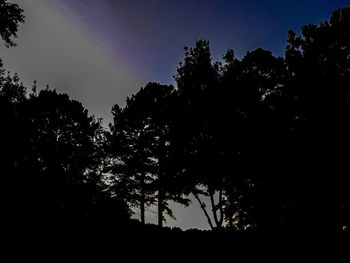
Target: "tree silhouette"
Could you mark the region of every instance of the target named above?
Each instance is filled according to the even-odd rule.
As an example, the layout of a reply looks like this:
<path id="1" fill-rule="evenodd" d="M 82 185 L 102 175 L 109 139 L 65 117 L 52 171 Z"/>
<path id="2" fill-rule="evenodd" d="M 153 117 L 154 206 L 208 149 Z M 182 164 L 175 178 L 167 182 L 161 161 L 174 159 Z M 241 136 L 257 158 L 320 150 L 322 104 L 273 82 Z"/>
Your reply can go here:
<path id="1" fill-rule="evenodd" d="M 13 37 L 17 37 L 17 33 L 19 24 L 24 22 L 24 18 L 23 11 L 17 4 L 8 3 L 7 0 L 0 0 L 0 35 L 4 42 L 7 47 L 14 46 L 16 45 L 11 38 Z"/>
<path id="2" fill-rule="evenodd" d="M 268 51 L 258 49 L 252 52 L 248 52 L 241 61 L 234 57 L 234 52 L 229 50 L 224 57 L 225 63 L 223 67 L 221 81 L 223 95 L 221 97 L 218 110 L 220 118 L 220 130 L 226 131 L 221 135 L 223 148 L 223 153 L 226 159 L 226 174 L 225 178 L 226 184 L 226 219 L 231 228 L 235 220 L 236 227 L 244 228 L 248 225 L 258 225 L 256 215 L 252 222 L 252 212 L 257 210 L 255 201 L 262 200 L 257 195 L 264 183 L 273 182 L 271 167 L 275 166 L 273 145 L 278 136 L 279 131 L 275 129 L 278 125 L 274 120 L 276 112 L 275 99 L 278 95 L 286 77 L 286 68 L 282 58 L 276 58 Z"/>
<path id="3" fill-rule="evenodd" d="M 302 35 L 297 37 L 295 33 L 290 30 L 286 52 L 286 59 L 291 77 L 288 87 L 285 91 L 286 101 L 289 105 L 290 116 L 297 120 L 294 127 L 298 135 L 298 145 L 302 145 L 301 161 L 305 164 L 302 172 L 305 177 L 302 182 L 303 190 L 300 194 L 301 200 L 299 204 L 300 210 L 303 215 L 302 220 L 315 225 L 319 228 L 324 228 L 330 221 L 338 207 L 350 200 L 344 185 L 350 180 L 344 173 L 348 156 L 347 150 L 349 143 L 347 134 L 350 128 L 347 121 L 349 114 L 348 88 L 349 78 L 349 40 L 350 8 L 346 7 L 334 11 L 329 21 L 322 22 L 319 26 L 310 24 L 302 27 Z"/>
<path id="4" fill-rule="evenodd" d="M 22 184 L 26 185 L 29 192 L 24 208 L 30 210 L 25 212 L 36 220 L 56 220 L 60 219 L 69 221 L 80 218 L 90 212 L 93 195 L 89 182 L 96 182 L 97 171 L 99 160 L 97 145 L 96 141 L 101 130 L 100 124 L 91 117 L 79 102 L 72 100 L 65 94 L 59 94 L 55 91 L 47 89 L 41 91 L 37 94 L 30 94 L 23 115 L 27 135 L 26 150 L 21 153 L 25 156 L 21 165 L 22 169 L 19 179 Z"/>
<path id="5" fill-rule="evenodd" d="M 26 89 L 20 84 L 17 76 L 12 76 L 1 77 L 0 90 L 0 123 L 1 129 L 0 134 L 2 148 L 0 152 L 2 172 L 2 181 L 3 207 L 4 217 L 9 225 L 21 229 L 27 229 L 32 225 L 40 228 L 56 226 L 82 226 L 90 222 L 96 226 L 103 222 L 113 224 L 114 228 L 119 228 L 118 224 L 125 224 L 130 217 L 129 209 L 121 199 L 111 195 L 102 174 L 102 161 L 104 154 L 102 147 L 104 142 L 103 132 L 100 122 L 95 120 L 79 102 L 72 100 L 65 94 L 59 94 L 55 91 L 48 89 L 26 95 Z"/>
<path id="6" fill-rule="evenodd" d="M 174 91 L 172 86 L 161 85 L 156 83 L 148 83 L 144 88 L 127 100 L 127 104 L 124 109 L 120 109 L 117 105 L 113 108 L 114 120 L 114 125 L 110 125 L 111 131 L 110 138 L 111 144 L 110 148 L 117 159 L 112 168 L 112 173 L 116 175 L 120 181 L 119 184 L 126 186 L 129 192 L 126 197 L 131 203 L 140 205 L 141 217 L 141 222 L 144 223 L 145 209 L 145 205 L 158 204 L 158 225 L 162 226 L 164 220 L 163 215 L 164 210 L 169 216 L 173 217 L 172 212 L 168 205 L 169 200 L 175 201 L 187 205 L 189 200 L 183 197 L 181 186 L 177 187 L 178 183 L 174 181 L 176 177 L 174 173 L 171 169 L 172 165 L 171 154 L 172 143 L 171 138 L 171 105 L 174 101 L 175 96 Z"/>
<path id="7" fill-rule="evenodd" d="M 221 135 L 218 131 L 218 104 L 221 93 L 219 78 L 220 64 L 211 62 L 211 55 L 208 41 L 198 40 L 194 48 L 189 48 L 185 47 L 185 55 L 184 62 L 179 65 L 175 78 L 179 92 L 179 108 L 178 106 L 179 116 L 177 119 L 177 145 L 178 151 L 183 153 L 182 162 L 179 163 L 182 171 L 186 174 L 187 185 L 192 187 L 192 192 L 199 203 L 206 217 L 211 228 L 220 228 L 224 222 L 222 206 L 223 202 L 223 190 L 222 151 L 219 141 Z M 205 204 L 200 198 L 200 194 L 209 197 L 212 211 L 208 212 Z M 218 194 L 218 200 L 216 204 L 214 196 Z"/>
<path id="8" fill-rule="evenodd" d="M 25 88 L 20 84 L 17 76 L 4 75 L 2 70 L 0 73 L 0 143 L 1 147 L 0 152 L 1 180 L 2 180 L 1 187 L 3 214 L 6 222 L 11 222 L 7 220 L 15 209 L 16 201 L 17 199 L 16 190 L 21 186 L 16 179 L 20 173 L 20 164 L 23 159 L 23 153 L 25 152 L 27 145 L 27 137 L 25 133 L 26 125 L 24 125 L 23 117 L 24 105 L 26 99 L 25 92 Z"/>
<path id="9" fill-rule="evenodd" d="M 153 179 L 147 171 L 146 167 L 150 165 L 147 156 L 147 149 L 143 146 L 147 140 L 144 131 L 145 125 L 135 121 L 132 117 L 128 117 L 129 107 L 122 109 L 117 105 L 115 105 L 112 110 L 114 121 L 113 125 L 110 125 L 110 133 L 106 135 L 108 139 L 107 152 L 108 152 L 110 161 L 108 166 L 106 167 L 107 171 L 114 175 L 113 182 L 115 192 L 122 196 L 132 206 L 140 206 L 141 220 L 143 225 L 145 222 L 145 207 L 153 204 L 153 200 L 150 196 L 153 194 L 149 186 Z M 128 105 L 131 101 L 131 98 L 127 103 Z"/>

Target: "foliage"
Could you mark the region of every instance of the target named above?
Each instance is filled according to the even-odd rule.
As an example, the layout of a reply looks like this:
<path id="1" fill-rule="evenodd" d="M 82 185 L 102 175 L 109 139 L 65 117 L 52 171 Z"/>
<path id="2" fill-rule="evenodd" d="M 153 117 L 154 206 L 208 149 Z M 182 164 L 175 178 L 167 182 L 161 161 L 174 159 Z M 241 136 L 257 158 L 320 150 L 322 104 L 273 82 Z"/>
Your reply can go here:
<path id="1" fill-rule="evenodd" d="M 0 0 L 0 37 L 4 40 L 5 44 L 7 47 L 14 46 L 16 45 L 11 38 L 13 37 L 17 37 L 18 26 L 19 24 L 24 22 L 24 18 L 23 11 L 17 4 L 8 3 L 7 0 Z"/>
<path id="2" fill-rule="evenodd" d="M 144 205 L 148 206 L 156 203 L 156 195 L 161 208 L 159 212 L 160 222 L 163 220 L 162 215 L 164 209 L 172 217 L 172 213 L 167 204 L 167 200 L 175 200 L 184 203 L 189 202 L 180 196 L 182 192 L 178 193 L 179 189 L 173 187 L 179 184 L 173 182 L 174 175 L 171 169 L 171 150 L 172 146 L 170 141 L 171 131 L 171 121 L 170 116 L 171 106 L 174 95 L 173 87 L 162 85 L 155 83 L 149 83 L 136 94 L 127 99 L 127 104 L 124 109 L 120 109 L 118 105 L 113 107 L 114 124 L 110 126 L 109 141 L 109 151 L 114 161 L 110 168 L 110 172 L 115 175 L 116 187 L 127 189 L 126 198 L 133 205 L 141 205 L 141 217 L 144 218 Z"/>

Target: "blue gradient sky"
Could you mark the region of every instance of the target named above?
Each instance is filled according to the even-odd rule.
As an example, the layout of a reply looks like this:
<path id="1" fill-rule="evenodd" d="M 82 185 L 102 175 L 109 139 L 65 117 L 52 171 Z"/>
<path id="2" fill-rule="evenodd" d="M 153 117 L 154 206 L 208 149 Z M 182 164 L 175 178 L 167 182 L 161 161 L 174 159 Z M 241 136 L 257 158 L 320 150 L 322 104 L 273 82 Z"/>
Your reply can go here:
<path id="1" fill-rule="evenodd" d="M 25 10 L 26 22 L 19 30 L 18 46 L 10 49 L 0 46 L 0 55 L 6 68 L 12 72 L 17 72 L 24 84 L 30 87 L 34 80 L 38 81 L 39 88 L 44 88 L 48 84 L 59 91 L 68 93 L 71 97 L 80 101 L 97 117 L 103 117 L 107 124 L 112 118 L 110 111 L 112 106 L 116 103 L 123 106 L 126 98 L 150 81 L 155 81 L 167 84 L 174 84 L 172 77 L 175 73 L 178 63 L 183 59 L 183 45 L 191 46 L 200 38 L 210 41 L 214 60 L 220 59 L 228 48 L 235 50 L 237 57 L 242 57 L 246 52 L 260 47 L 271 51 L 275 56 L 283 56 L 286 43 L 287 32 L 290 28 L 298 33 L 301 26 L 310 22 L 316 24 L 329 18 L 333 10 L 350 4 L 350 0 L 296 0 L 292 1 L 272 0 L 185 0 L 172 1 L 168 0 L 9 0 L 18 4 Z M 198 206 L 194 205 L 187 209 L 174 205 L 178 221 L 169 221 L 168 225 L 181 227 L 185 229 L 193 227 L 208 228 L 207 223 Z M 148 221 L 155 220 L 151 213 Z"/>
<path id="2" fill-rule="evenodd" d="M 183 45 L 191 45 L 200 38 L 208 39 L 211 43 L 214 58 L 221 58 L 228 47 L 234 49 L 239 57 L 243 56 L 247 51 L 260 47 L 271 50 L 277 56 L 283 55 L 288 29 L 298 31 L 301 26 L 309 22 L 317 23 L 328 18 L 333 10 L 350 3 L 350 0 L 296 0 L 292 1 L 270 0 L 179 0 L 175 1 L 163 0 L 67 0 L 61 0 L 62 3 L 76 14 L 76 19 L 83 21 L 87 27 L 99 33 L 102 38 L 110 44 L 116 56 L 148 80 L 171 83 L 178 63 L 183 57 Z"/>

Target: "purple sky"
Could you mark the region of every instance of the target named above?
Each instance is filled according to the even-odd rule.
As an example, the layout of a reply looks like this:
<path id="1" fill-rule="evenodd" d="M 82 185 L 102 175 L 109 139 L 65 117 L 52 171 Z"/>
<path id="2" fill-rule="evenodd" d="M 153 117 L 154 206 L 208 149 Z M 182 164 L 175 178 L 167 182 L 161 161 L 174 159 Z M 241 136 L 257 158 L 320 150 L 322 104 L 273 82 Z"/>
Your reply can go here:
<path id="1" fill-rule="evenodd" d="M 47 84 L 61 92 L 66 92 L 73 98 L 82 102 L 89 111 L 97 117 L 103 117 L 106 123 L 112 120 L 110 110 L 114 104 L 124 105 L 125 99 L 149 81 L 155 81 L 167 84 L 173 83 L 172 77 L 175 73 L 177 65 L 183 58 L 183 45 L 191 46 L 200 38 L 210 41 L 214 60 L 220 59 L 228 48 L 232 48 L 240 59 L 248 51 L 261 47 L 270 50 L 277 56 L 283 56 L 288 29 L 299 32 L 301 26 L 310 22 L 316 24 L 329 18 L 333 10 L 350 4 L 350 0 L 296 0 L 292 1 L 272 0 L 185 0 L 14 0 L 10 1 L 18 4 L 25 10 L 26 20 L 18 32 L 17 47 L 7 49 L 0 46 L 0 55 L 6 68 L 12 72 L 17 72 L 25 85 L 30 87 L 35 79 L 41 89 Z M 174 204 L 176 221 L 169 220 L 168 225 L 181 227 L 185 229 L 193 227 L 208 228 L 207 223 L 199 207 L 195 204 L 186 210 Z M 150 213 L 149 220 L 154 220 L 154 216 Z"/>
<path id="2" fill-rule="evenodd" d="M 117 57 L 148 81 L 156 81 L 166 83 L 173 83 L 172 76 L 175 72 L 177 64 L 183 58 L 183 45 L 193 45 L 200 37 L 209 40 L 211 44 L 214 58 L 219 60 L 228 47 L 233 49 L 240 58 L 248 51 L 260 47 L 271 50 L 277 56 L 283 55 L 286 41 L 287 31 L 291 29 L 298 31 L 301 26 L 309 22 L 317 23 L 328 18 L 333 10 L 350 3 L 349 1 L 333 0 L 296 0 L 292 1 L 270 0 L 217 0 L 213 1 L 205 0 L 179 0 L 175 1 L 163 0 L 79 0 L 59 0 L 76 14 L 76 18 L 86 23 L 87 27 L 99 33 L 101 37 L 110 44 Z"/>

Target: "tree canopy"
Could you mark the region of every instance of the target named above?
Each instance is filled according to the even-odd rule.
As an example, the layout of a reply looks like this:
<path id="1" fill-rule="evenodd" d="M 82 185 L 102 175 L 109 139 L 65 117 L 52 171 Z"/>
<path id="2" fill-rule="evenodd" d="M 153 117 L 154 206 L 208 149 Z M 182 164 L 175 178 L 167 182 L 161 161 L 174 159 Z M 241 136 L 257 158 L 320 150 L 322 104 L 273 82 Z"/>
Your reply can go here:
<path id="1" fill-rule="evenodd" d="M 290 30 L 284 57 L 274 57 L 270 51 L 259 48 L 248 52 L 240 60 L 230 48 L 220 61 L 213 61 L 209 41 L 199 39 L 193 47 L 185 47 L 183 61 L 179 64 L 174 77 L 177 87 L 150 82 L 126 100 L 126 105 L 122 107 L 116 104 L 112 109 L 113 121 L 107 130 L 103 128 L 102 121 L 89 114 L 80 102 L 49 88 L 39 90 L 35 82 L 31 91 L 24 87 L 17 74 L 6 73 L 0 59 L 0 144 L 1 188 L 4 216 L 8 222 L 29 226 L 44 224 L 61 226 L 89 224 L 97 229 L 103 227 L 108 232 L 109 228 L 140 231 L 147 229 L 145 213 L 149 206 L 157 206 L 158 226 L 162 229 L 166 214 L 174 220 L 176 216 L 170 208 L 170 201 L 187 206 L 196 199 L 213 231 L 300 231 L 321 230 L 333 232 L 345 230 L 350 221 L 348 164 L 350 143 L 350 89 L 350 7 L 345 7 L 334 11 L 330 19 L 317 25 L 309 24 L 302 27 L 300 36 Z M 23 10 L 17 5 L 0 0 L 0 35 L 7 47 L 13 46 L 19 24 L 24 22 Z M 132 209 L 139 208 L 141 224 L 131 223 Z"/>

